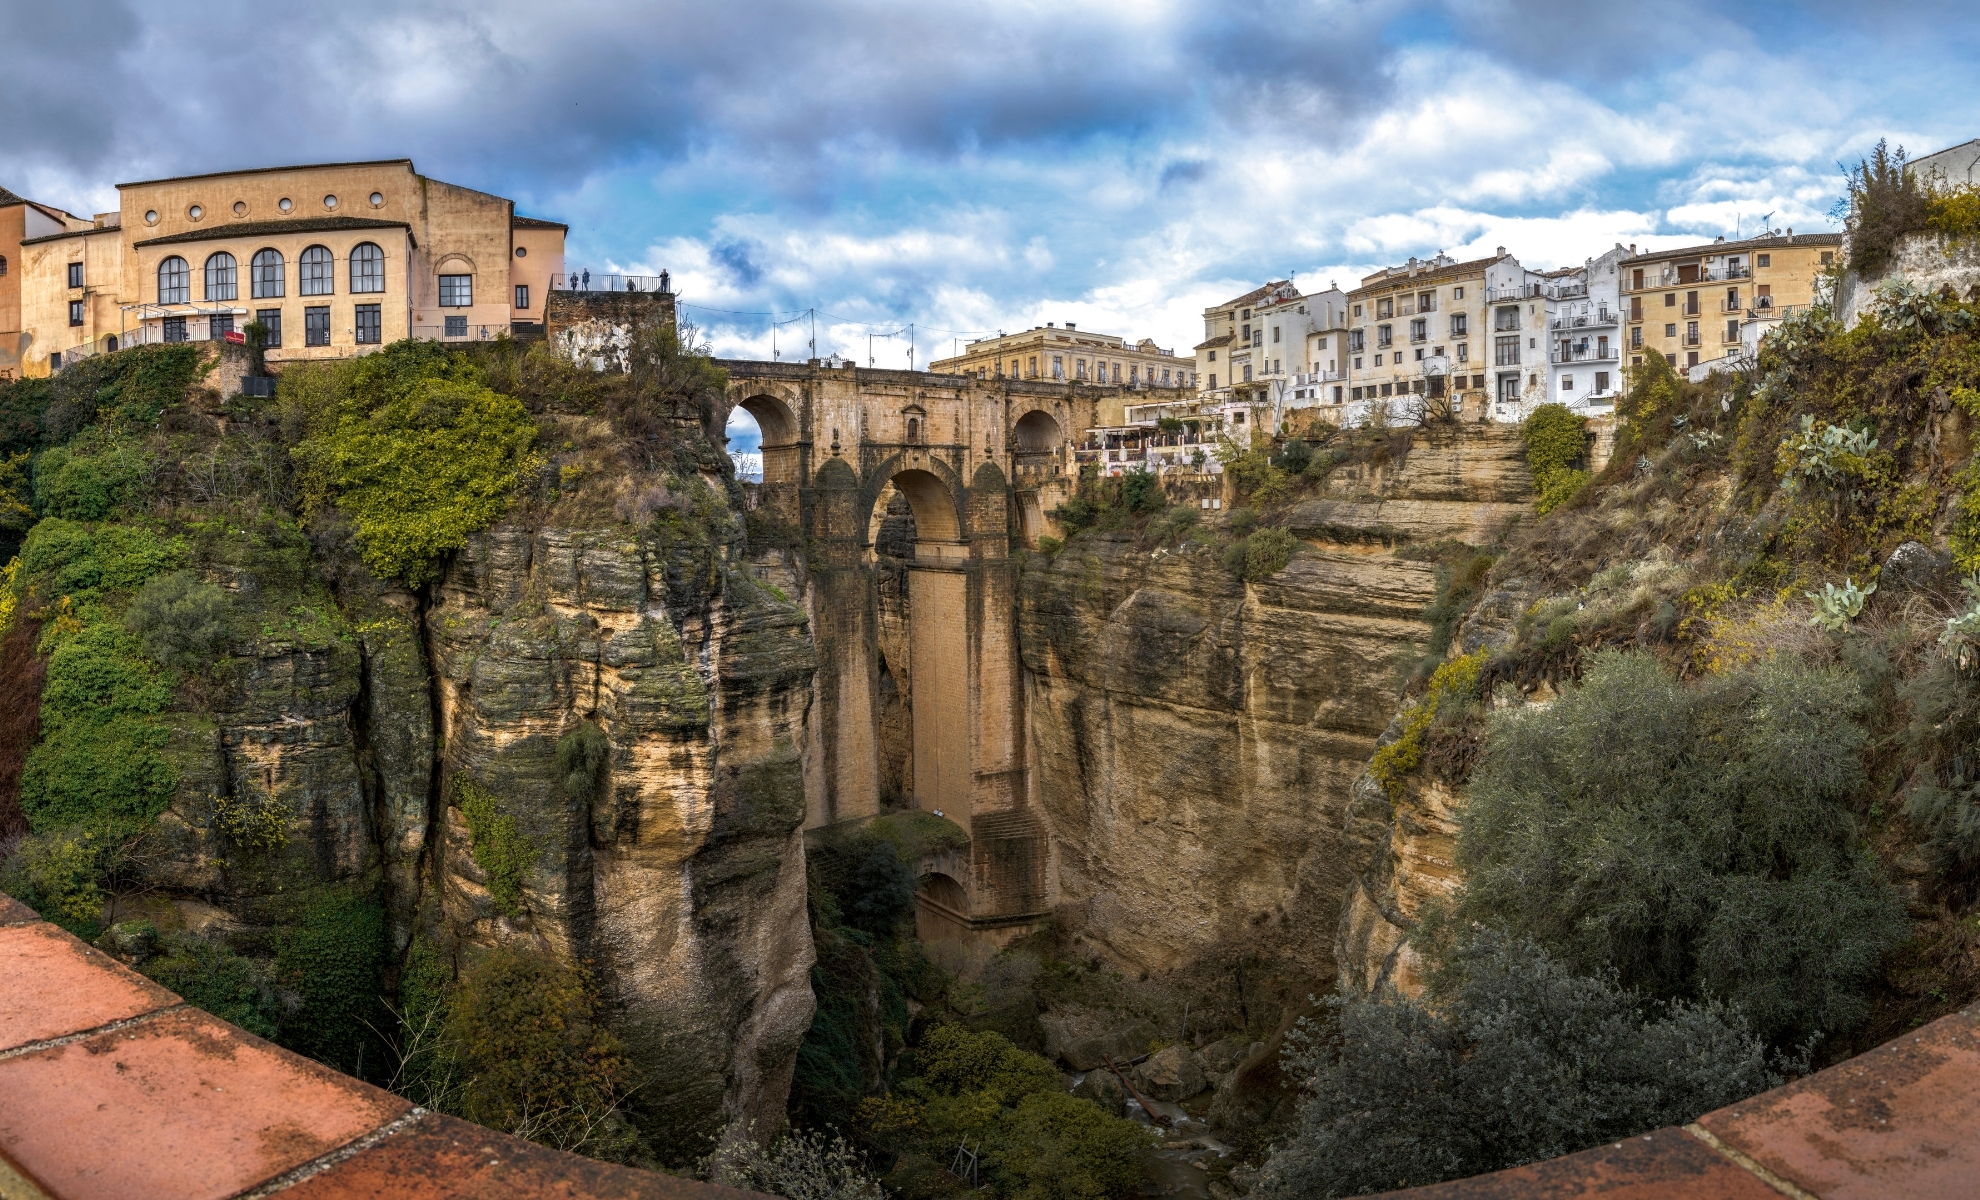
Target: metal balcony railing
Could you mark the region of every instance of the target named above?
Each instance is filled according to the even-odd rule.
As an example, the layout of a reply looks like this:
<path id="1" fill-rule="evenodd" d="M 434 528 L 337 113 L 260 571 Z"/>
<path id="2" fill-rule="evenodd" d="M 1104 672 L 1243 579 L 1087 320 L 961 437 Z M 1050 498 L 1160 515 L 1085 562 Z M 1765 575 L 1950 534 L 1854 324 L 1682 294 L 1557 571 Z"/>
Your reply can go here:
<path id="1" fill-rule="evenodd" d="M 1556 345 L 1551 352 L 1551 361 L 1556 364 L 1589 363 L 1613 363 L 1619 361 L 1619 350 L 1615 347 L 1604 347 L 1598 346 L 1564 351 Z"/>
<path id="2" fill-rule="evenodd" d="M 1751 270 L 1744 266 L 1732 267 L 1722 267 L 1705 268 L 1700 275 L 1700 282 L 1716 282 L 1747 278 L 1751 277 Z"/>
<path id="3" fill-rule="evenodd" d="M 1569 299 L 1586 296 L 1588 291 L 1586 282 L 1572 282 L 1546 285 L 1546 296 L 1551 299 Z"/>
<path id="4" fill-rule="evenodd" d="M 620 291 L 650 293 L 666 293 L 671 291 L 669 272 L 664 271 L 657 275 L 641 275 L 610 273 L 593 274 L 586 269 L 552 276 L 550 286 L 552 291 Z"/>
<path id="5" fill-rule="evenodd" d="M 511 323 L 470 324 L 463 322 L 459 324 L 417 325 L 412 327 L 413 336 L 420 339 L 450 341 L 489 341 L 512 332 Z"/>
<path id="6" fill-rule="evenodd" d="M 1604 307 L 1592 313 L 1574 315 L 1554 318 L 1550 323 L 1549 328 L 1554 329 L 1612 327 L 1619 323 L 1617 314 Z"/>
<path id="7" fill-rule="evenodd" d="M 1541 284 L 1523 284 L 1504 287 L 1487 287 L 1486 292 L 1486 303 L 1498 303 L 1539 297 L 1543 294 Z"/>

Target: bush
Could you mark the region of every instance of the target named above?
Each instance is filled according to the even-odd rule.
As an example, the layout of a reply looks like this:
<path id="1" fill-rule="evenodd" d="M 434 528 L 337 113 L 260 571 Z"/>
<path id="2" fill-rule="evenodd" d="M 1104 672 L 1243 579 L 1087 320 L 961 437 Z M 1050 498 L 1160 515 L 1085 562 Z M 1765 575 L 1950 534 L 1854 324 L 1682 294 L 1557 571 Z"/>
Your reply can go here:
<path id="1" fill-rule="evenodd" d="M 1618 986 L 1611 978 L 1577 976 L 1532 943 L 1483 932 L 1447 966 L 1435 1005 L 1409 999 L 1331 998 L 1332 1029 L 1303 1018 L 1285 1056 L 1287 1076 L 1308 1082 L 1295 1133 L 1268 1160 L 1254 1194 L 1264 1200 L 1345 1196 L 1428 1184 L 1554 1157 L 1672 1125 L 1778 1084 L 1761 1044 L 1734 1010 L 1718 1002 L 1657 1004 Z"/>
<path id="2" fill-rule="evenodd" d="M 859 1153 L 841 1138 L 793 1131 L 777 1139 L 768 1149 L 745 1139 L 718 1152 L 710 1162 L 709 1178 L 731 1187 L 752 1189 L 789 1200 L 885 1200 L 885 1192 L 866 1167 Z"/>
<path id="3" fill-rule="evenodd" d="M 515 817 L 502 812 L 494 794 L 463 773 L 454 778 L 455 804 L 462 813 L 469 832 L 473 858 L 485 875 L 487 888 L 499 911 L 508 916 L 519 914 L 524 881 L 540 854 L 540 848 L 520 832 Z"/>
<path id="4" fill-rule="evenodd" d="M 1226 552 L 1226 562 L 1240 578 L 1250 582 L 1262 582 L 1286 567 L 1300 543 L 1298 538 L 1287 529 L 1274 527 L 1256 530 L 1243 540 L 1230 546 Z"/>
<path id="5" fill-rule="evenodd" d="M 1929 668 L 1906 683 L 1899 691 L 1912 715 L 1904 738 L 1909 755 L 1920 764 L 1922 780 L 1905 799 L 1905 813 L 1943 870 L 1971 872 L 1980 862 L 1980 676 L 1958 657 L 1970 646 L 1971 632 L 1963 629 L 1957 639 L 1949 627 L 1948 655 L 1936 657 Z M 1980 612 L 1980 584 L 1968 583 L 1974 595 L 1973 607 L 1948 625 L 1976 624 L 1972 615 Z"/>
<path id="6" fill-rule="evenodd" d="M 376 575 L 416 586 L 437 576 L 439 557 L 464 545 L 468 535 L 489 525 L 504 511 L 514 490 L 536 469 L 534 424 L 520 401 L 487 388 L 477 367 L 435 343 L 404 340 L 350 364 L 284 373 L 284 399 L 298 409 L 306 434 L 294 450 L 306 499 L 312 508 L 335 506 L 352 518 L 363 558 Z"/>
<path id="7" fill-rule="evenodd" d="M 1929 192 L 1910 166 L 1902 146 L 1893 152 L 1882 138 L 1872 152 L 1849 176 L 1848 219 L 1850 238 L 1850 267 L 1864 275 L 1875 275 L 1887 266 L 1903 236 L 1926 229 L 1931 215 Z"/>
<path id="8" fill-rule="evenodd" d="M 1561 403 L 1539 405 L 1522 426 L 1521 435 L 1526 447 L 1526 457 L 1536 492 L 1536 507 L 1543 516 L 1572 499 L 1591 478 L 1588 472 L 1577 468 L 1587 451 L 1587 423 L 1585 418 L 1573 414 Z"/>
<path id="9" fill-rule="evenodd" d="M 1273 465 L 1291 474 L 1303 474 L 1315 458 L 1313 449 L 1303 438 L 1293 437 L 1286 440 L 1273 460 Z"/>
<path id="10" fill-rule="evenodd" d="M 1862 843 L 1847 801 L 1863 783 L 1863 700 L 1851 675 L 1775 661 L 1684 686 L 1647 653 L 1591 655 L 1582 681 L 1542 711 L 1514 710 L 1493 721 L 1483 761 L 1474 776 L 1457 852 L 1467 881 L 1459 913 L 1530 937 L 1582 974 L 1617 969 L 1621 984 L 1661 999 L 1719 998 L 1737 1003 L 1768 1040 L 1796 1039 L 1855 1026 L 1867 1013 L 1865 990 L 1885 951 L 1907 935 L 1903 908 Z"/>
<path id="11" fill-rule="evenodd" d="M 632 1148 L 632 1135 L 616 1113 L 635 1084 L 634 1069 L 620 1041 L 601 1025 L 598 996 L 584 972 L 522 950 L 500 949 L 464 972 L 446 1000 L 445 1040 L 461 1067 L 458 1116 L 560 1149 L 603 1157 L 624 1157 Z"/>
<path id="12" fill-rule="evenodd" d="M 1091 1198 L 1132 1196 L 1139 1192 L 1150 1139 L 1138 1124 L 1111 1116 L 1094 1103 L 1062 1091 L 1042 1091 L 1026 1096 L 1005 1120 L 993 1166 L 994 1173 L 1006 1181 L 1006 1193 L 1030 1200 L 1087 1200 Z"/>
<path id="13" fill-rule="evenodd" d="M 559 740 L 556 747 L 557 766 L 565 794 L 575 801 L 589 807 L 597 802 L 605 785 L 611 750 L 610 739 L 597 724 L 585 720 Z"/>
<path id="14" fill-rule="evenodd" d="M 35 461 L 34 488 L 36 506 L 44 515 L 83 520 L 97 520 L 135 508 L 148 499 L 156 459 L 141 443 L 98 426 L 84 431 L 69 445 L 49 448 Z"/>
<path id="15" fill-rule="evenodd" d="M 99 885 L 102 854 L 88 831 L 71 827 L 23 838 L 8 856 L 0 860 L 0 890 L 32 908 L 44 918 L 86 941 L 97 938 L 106 897 Z"/>
<path id="16" fill-rule="evenodd" d="M 141 972 L 196 1007 L 270 1041 L 277 1038 L 278 1003 L 261 969 L 251 960 L 218 943 L 192 934 L 178 933 L 164 936 L 160 953 L 138 965 Z"/>
<path id="17" fill-rule="evenodd" d="M 190 571 L 179 570 L 152 579 L 138 592 L 125 616 L 126 627 L 140 638 L 146 654 L 161 663 L 193 674 L 209 664 L 220 654 L 228 640 L 233 607 L 227 592 Z"/>
<path id="18" fill-rule="evenodd" d="M 162 752 L 170 733 L 155 717 L 170 703 L 170 687 L 155 665 L 144 657 L 136 637 L 116 625 L 98 622 L 59 638 L 49 658 L 41 708 L 42 741 L 28 754 L 21 781 L 21 806 L 36 832 L 79 826 L 114 840 L 135 833 L 171 803 L 179 773 Z"/>
<path id="19" fill-rule="evenodd" d="M 878 941 L 891 937 L 913 918 L 918 879 L 912 865 L 903 861 L 894 843 L 863 830 L 835 839 L 824 839 L 808 857 L 808 869 L 832 897 L 836 915 L 849 927 L 859 930 Z"/>
<path id="20" fill-rule="evenodd" d="M 363 1046 L 382 1022 L 381 977 L 386 955 L 387 938 L 383 906 L 377 898 L 349 885 L 329 885 L 310 890 L 294 902 L 277 936 L 272 978 L 284 1005 L 278 1019 L 281 1044 L 352 1074 L 358 1073 Z"/>

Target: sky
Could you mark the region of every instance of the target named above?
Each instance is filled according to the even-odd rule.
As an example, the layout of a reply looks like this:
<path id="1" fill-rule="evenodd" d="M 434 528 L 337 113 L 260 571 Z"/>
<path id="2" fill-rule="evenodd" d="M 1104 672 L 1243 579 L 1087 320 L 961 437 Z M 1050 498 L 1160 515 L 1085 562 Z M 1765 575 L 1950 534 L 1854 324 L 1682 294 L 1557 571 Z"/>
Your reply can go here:
<path id="1" fill-rule="evenodd" d="M 281 5 L 205 0 L 194 10 L 122 0 L 5 1 L 10 55 L 0 94 L 0 186 L 82 213 L 114 209 L 116 182 L 299 162 L 411 157 L 423 174 L 513 197 L 520 212 L 569 222 L 572 269 L 671 274 L 685 314 L 722 356 L 804 358 L 835 353 L 887 367 L 923 366 L 974 337 L 1058 320 L 1188 351 L 1201 337 L 1203 308 L 1279 277 L 1315 290 L 1415 256 L 1491 254 L 1499 244 L 1541 270 L 1584 260 L 1620 242 L 1657 247 L 1775 228 L 1830 232 L 1843 171 L 1883 137 L 1921 154 L 1980 135 L 1980 27 L 1967 4 L 1639 0 L 1626 4 L 1250 0 L 1237 4 L 775 0 L 680 3 L 352 0 Z"/>

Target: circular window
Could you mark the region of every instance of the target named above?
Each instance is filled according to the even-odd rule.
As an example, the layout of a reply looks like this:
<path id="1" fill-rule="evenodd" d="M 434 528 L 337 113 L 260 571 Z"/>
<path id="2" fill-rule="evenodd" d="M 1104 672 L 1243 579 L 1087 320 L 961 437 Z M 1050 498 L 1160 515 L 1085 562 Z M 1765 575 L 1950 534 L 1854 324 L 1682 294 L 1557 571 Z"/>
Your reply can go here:
<path id="1" fill-rule="evenodd" d="M 384 203 L 384 196 L 379 192 L 372 192 L 369 197 L 369 201 L 373 207 L 381 207 Z"/>
<path id="2" fill-rule="evenodd" d="M 248 212 L 248 207 L 244 201 L 237 201 L 232 205 L 233 213 L 237 216 L 243 216 Z"/>
<path id="3" fill-rule="evenodd" d="M 329 210 L 334 210 L 338 204 L 338 198 L 333 194 L 324 196 L 323 203 L 324 207 Z"/>
<path id="4" fill-rule="evenodd" d="M 147 210 L 143 218 L 146 224 L 151 225 L 155 225 L 160 217 L 156 210 Z"/>
<path id="5" fill-rule="evenodd" d="M 203 210 L 202 206 L 196 204 L 189 207 L 188 211 L 188 217 L 195 222 L 203 218 Z"/>
<path id="6" fill-rule="evenodd" d="M 517 247 L 515 251 L 516 257 L 520 258 L 528 256 L 526 247 Z"/>
<path id="7" fill-rule="evenodd" d="M 283 196 L 278 202 L 277 208 L 282 212 L 285 213 L 291 212 L 294 206 L 292 199 Z"/>

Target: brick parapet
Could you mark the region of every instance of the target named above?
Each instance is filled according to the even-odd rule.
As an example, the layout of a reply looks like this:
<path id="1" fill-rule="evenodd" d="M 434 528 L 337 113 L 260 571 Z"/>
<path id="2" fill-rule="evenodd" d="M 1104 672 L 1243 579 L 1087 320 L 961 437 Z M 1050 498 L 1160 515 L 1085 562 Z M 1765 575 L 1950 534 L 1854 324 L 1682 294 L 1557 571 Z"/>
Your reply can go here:
<path id="1" fill-rule="evenodd" d="M 10 1200 L 115 1200 L 143 1196 L 201 1198 L 292 1196 L 318 1200 L 424 1200 L 487 1196 L 553 1196 L 571 1200 L 742 1200 L 757 1194 L 584 1159 L 412 1106 L 399 1097 L 289 1052 L 183 1003 L 177 996 L 0 895 L 0 1196 Z"/>

